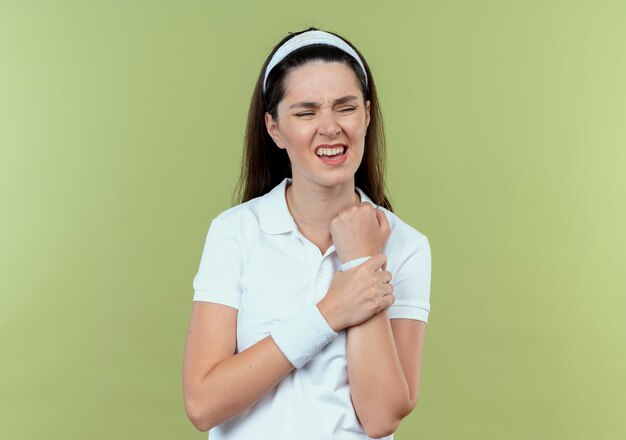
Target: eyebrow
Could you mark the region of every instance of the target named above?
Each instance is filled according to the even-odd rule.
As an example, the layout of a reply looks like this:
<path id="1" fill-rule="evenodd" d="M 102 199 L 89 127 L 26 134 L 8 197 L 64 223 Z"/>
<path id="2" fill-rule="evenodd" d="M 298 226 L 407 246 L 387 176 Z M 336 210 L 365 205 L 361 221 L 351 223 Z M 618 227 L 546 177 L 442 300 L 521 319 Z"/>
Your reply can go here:
<path id="1" fill-rule="evenodd" d="M 320 104 L 315 102 L 303 101 L 290 105 L 289 109 L 301 107 L 310 108 L 315 108 L 320 106 Z M 336 99 L 334 102 L 335 105 L 342 104 L 352 100 L 358 100 L 357 96 L 349 95 Z"/>

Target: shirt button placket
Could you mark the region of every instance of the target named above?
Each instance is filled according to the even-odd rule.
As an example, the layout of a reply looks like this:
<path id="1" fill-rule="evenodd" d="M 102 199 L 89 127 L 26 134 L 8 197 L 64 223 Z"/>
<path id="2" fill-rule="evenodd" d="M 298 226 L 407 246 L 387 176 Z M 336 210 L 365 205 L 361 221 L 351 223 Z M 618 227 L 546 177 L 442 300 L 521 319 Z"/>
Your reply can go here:
<path id="1" fill-rule="evenodd" d="M 330 282 L 331 273 L 328 268 L 329 264 L 328 258 L 321 258 L 321 260 L 318 260 L 318 264 L 317 277 L 315 281 L 315 297 L 316 301 L 319 301 L 326 295 Z"/>

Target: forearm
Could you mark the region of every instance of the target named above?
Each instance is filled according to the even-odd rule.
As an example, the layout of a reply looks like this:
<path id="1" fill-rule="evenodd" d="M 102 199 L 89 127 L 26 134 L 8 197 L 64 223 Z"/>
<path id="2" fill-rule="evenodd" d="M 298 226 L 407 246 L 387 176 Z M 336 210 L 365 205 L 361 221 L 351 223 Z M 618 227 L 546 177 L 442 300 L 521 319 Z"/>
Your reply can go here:
<path id="1" fill-rule="evenodd" d="M 217 364 L 191 387 L 193 394 L 190 399 L 191 411 L 194 425 L 202 431 L 207 431 L 213 427 L 240 414 L 258 401 L 269 391 L 279 384 L 294 368 L 275 343 L 271 336 L 267 336 L 240 353 L 225 359 Z"/>
<path id="2" fill-rule="evenodd" d="M 362 424 L 369 433 L 395 431 L 400 421 L 408 413 L 410 406 L 410 400 L 409 389 L 396 348 L 390 322 L 387 311 L 383 310 L 361 324 L 347 329 L 347 351 L 348 373 L 352 399 L 355 410 Z"/>

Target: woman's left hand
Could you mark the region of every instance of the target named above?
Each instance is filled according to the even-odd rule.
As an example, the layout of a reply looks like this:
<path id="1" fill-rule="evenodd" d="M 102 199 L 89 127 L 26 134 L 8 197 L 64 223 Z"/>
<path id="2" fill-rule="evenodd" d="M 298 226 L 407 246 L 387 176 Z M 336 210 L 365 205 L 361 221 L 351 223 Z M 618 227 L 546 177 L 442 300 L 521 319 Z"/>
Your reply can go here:
<path id="1" fill-rule="evenodd" d="M 330 230 L 337 253 L 342 263 L 361 257 L 370 256 L 383 253 L 384 246 L 390 236 L 391 228 L 385 214 L 382 210 L 375 208 L 368 202 L 363 202 L 341 210 L 335 218 L 331 221 Z"/>

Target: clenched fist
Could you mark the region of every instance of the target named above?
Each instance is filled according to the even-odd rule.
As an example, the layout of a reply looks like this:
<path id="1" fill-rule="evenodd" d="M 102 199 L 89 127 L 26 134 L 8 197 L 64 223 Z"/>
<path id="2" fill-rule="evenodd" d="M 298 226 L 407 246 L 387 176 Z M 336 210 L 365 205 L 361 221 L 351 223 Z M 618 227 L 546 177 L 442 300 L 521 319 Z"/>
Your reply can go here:
<path id="1" fill-rule="evenodd" d="M 342 263 L 361 257 L 370 256 L 382 253 L 384 246 L 390 235 L 391 228 L 383 211 L 374 207 L 367 201 L 341 210 L 331 222 L 330 231 L 336 251 Z"/>

